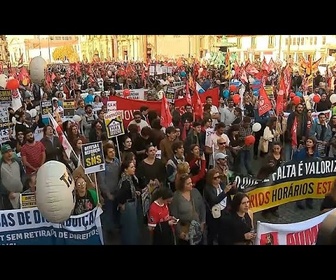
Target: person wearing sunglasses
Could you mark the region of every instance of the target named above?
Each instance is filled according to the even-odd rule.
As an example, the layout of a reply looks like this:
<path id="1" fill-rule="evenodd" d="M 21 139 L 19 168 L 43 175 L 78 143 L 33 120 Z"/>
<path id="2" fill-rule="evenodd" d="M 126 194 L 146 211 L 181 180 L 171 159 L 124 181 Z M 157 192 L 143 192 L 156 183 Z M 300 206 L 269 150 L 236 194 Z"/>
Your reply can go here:
<path id="1" fill-rule="evenodd" d="M 235 195 L 236 191 L 235 183 L 229 183 L 221 180 L 222 176 L 216 169 L 211 169 L 207 172 L 206 179 L 206 184 L 204 190 L 204 197 L 206 208 L 207 234 L 207 245 L 213 245 L 217 241 L 218 243 L 218 237 L 219 233 L 220 223 L 223 223 L 225 219 L 229 212 L 231 201 L 231 195 Z"/>
<path id="2" fill-rule="evenodd" d="M 87 184 L 85 180 L 81 177 L 80 177 L 75 180 L 76 201 L 73 213 L 75 215 L 79 215 L 84 213 L 90 211 L 95 208 L 96 204 L 97 204 L 94 199 L 91 192 L 87 189 Z"/>

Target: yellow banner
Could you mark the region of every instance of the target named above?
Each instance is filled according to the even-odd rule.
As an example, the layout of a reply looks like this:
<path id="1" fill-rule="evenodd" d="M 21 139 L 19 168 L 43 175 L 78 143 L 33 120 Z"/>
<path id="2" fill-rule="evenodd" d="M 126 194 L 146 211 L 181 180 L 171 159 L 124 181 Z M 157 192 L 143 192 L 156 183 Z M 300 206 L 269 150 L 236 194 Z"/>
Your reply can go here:
<path id="1" fill-rule="evenodd" d="M 260 211 L 284 204 L 308 198 L 322 199 L 326 196 L 324 195 L 329 192 L 336 178 L 336 176 L 329 176 L 331 177 L 319 178 L 305 178 L 300 180 L 280 183 L 272 186 L 262 187 L 254 189 L 246 193 L 249 195 L 251 211 L 255 213 Z"/>

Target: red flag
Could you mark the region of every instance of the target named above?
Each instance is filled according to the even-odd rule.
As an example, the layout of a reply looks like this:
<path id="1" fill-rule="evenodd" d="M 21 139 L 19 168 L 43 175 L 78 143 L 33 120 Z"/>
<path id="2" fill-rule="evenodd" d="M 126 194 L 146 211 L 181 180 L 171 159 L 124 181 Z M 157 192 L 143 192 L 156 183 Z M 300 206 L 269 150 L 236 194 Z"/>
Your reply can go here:
<path id="1" fill-rule="evenodd" d="M 195 119 L 203 119 L 203 115 L 204 111 L 203 108 L 203 104 L 200 97 L 198 92 L 196 90 L 192 97 L 192 104 L 194 108 Z"/>
<path id="2" fill-rule="evenodd" d="M 192 104 L 191 95 L 189 89 L 189 84 L 187 81 L 186 86 L 186 97 L 185 95 L 188 104 Z"/>
<path id="3" fill-rule="evenodd" d="M 275 72 L 274 71 L 276 70 L 276 66 L 272 58 L 271 58 L 268 64 L 269 71 Z"/>
<path id="4" fill-rule="evenodd" d="M 291 142 L 292 147 L 297 147 L 298 143 L 297 142 L 297 127 L 298 123 L 297 118 L 295 115 L 294 120 L 291 131 L 292 144 Z"/>
<path id="5" fill-rule="evenodd" d="M 259 97 L 258 108 L 259 116 L 263 115 L 272 109 L 272 105 L 270 99 L 269 99 L 265 90 L 263 86 L 262 85 L 259 91 Z"/>
<path id="6" fill-rule="evenodd" d="M 269 66 L 266 61 L 266 58 L 264 57 L 262 62 L 261 69 L 267 72 L 268 73 L 270 69 L 269 70 Z"/>
<path id="7" fill-rule="evenodd" d="M 172 125 L 172 116 L 170 111 L 168 102 L 164 94 L 163 97 L 161 101 L 161 118 L 160 122 L 161 126 L 166 128 Z"/>
<path id="8" fill-rule="evenodd" d="M 283 103 L 284 99 L 284 95 L 286 88 L 285 84 L 284 79 L 282 76 L 280 79 L 280 86 L 279 90 L 277 94 L 276 107 L 276 114 L 278 115 L 282 113 L 284 109 Z"/>

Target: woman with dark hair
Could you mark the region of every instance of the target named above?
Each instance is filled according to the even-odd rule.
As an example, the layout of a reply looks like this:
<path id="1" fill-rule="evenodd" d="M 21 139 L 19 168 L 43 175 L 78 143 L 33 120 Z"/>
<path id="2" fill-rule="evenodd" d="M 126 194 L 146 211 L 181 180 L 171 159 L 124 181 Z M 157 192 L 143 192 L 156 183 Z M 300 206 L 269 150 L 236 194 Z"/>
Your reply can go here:
<path id="1" fill-rule="evenodd" d="M 196 188 L 193 188 L 193 185 L 191 177 L 189 174 L 182 174 L 180 178 L 176 185 L 176 190 L 173 197 L 173 200 L 170 206 L 171 214 L 179 220 L 176 226 L 177 245 L 201 245 L 203 238 L 203 234 L 205 226 L 206 212 L 205 214 L 205 205 L 202 196 Z"/>
<path id="2" fill-rule="evenodd" d="M 123 157 L 128 153 L 134 153 L 132 154 L 136 155 L 136 150 L 133 146 L 133 141 L 130 136 L 126 135 L 122 138 L 121 143 L 122 144 L 120 148 L 121 158 L 125 158 Z"/>
<path id="3" fill-rule="evenodd" d="M 154 145 L 148 145 L 145 152 L 146 154 L 146 158 L 140 162 L 137 168 L 137 172 L 136 173 L 139 180 L 139 184 L 141 189 L 145 188 L 148 184 L 149 184 L 153 185 L 154 183 L 157 187 L 160 185 L 165 185 L 166 174 L 166 170 L 164 165 L 161 161 L 161 160 L 156 158 L 156 151 L 157 151 Z"/>
<path id="4" fill-rule="evenodd" d="M 115 196 L 115 200 L 118 206 L 120 213 L 121 237 L 121 241 L 122 245 L 140 245 L 140 232 L 137 207 L 138 201 L 137 197 L 141 194 L 136 188 L 133 178 L 136 169 L 133 161 L 124 161 L 121 166 L 121 177 L 118 184 L 118 190 Z"/>
<path id="5" fill-rule="evenodd" d="M 102 125 L 101 121 L 100 120 L 96 120 L 92 122 L 92 127 L 89 134 L 89 140 L 90 142 L 94 142 L 101 141 L 101 137 L 104 131 Z"/>
<path id="6" fill-rule="evenodd" d="M 258 180 L 259 179 L 265 179 L 269 177 L 272 173 L 276 172 L 276 171 L 284 161 L 284 156 L 282 152 L 282 144 L 279 142 L 273 142 L 273 146 L 269 153 L 264 159 L 264 161 L 257 175 Z M 277 217 L 279 217 L 278 208 L 278 206 L 277 206 L 262 211 L 262 215 L 266 218 L 268 218 L 268 214 L 272 214 Z"/>
<path id="7" fill-rule="evenodd" d="M 254 227 L 253 214 L 249 208 L 249 196 L 245 193 L 239 192 L 234 195 L 231 204 L 231 209 L 230 214 L 224 222 L 220 224 L 219 237 L 219 243 L 223 245 L 252 245 L 253 241 L 256 237 Z"/>
<path id="8" fill-rule="evenodd" d="M 170 215 L 168 205 L 172 202 L 173 196 L 173 192 L 168 188 L 164 187 L 160 187 L 155 193 L 153 199 L 154 200 L 151 204 L 149 208 L 148 217 L 148 227 L 152 235 L 152 245 L 175 245 L 174 226 L 177 224 L 178 220 L 174 217 Z"/>
<path id="9" fill-rule="evenodd" d="M 81 138 L 84 141 L 86 141 L 86 138 L 80 134 L 77 124 L 71 122 L 67 131 L 67 137 L 71 145 L 73 144 L 75 139 L 77 138 Z"/>
<path id="10" fill-rule="evenodd" d="M 319 157 L 318 149 L 316 144 L 317 144 L 316 138 L 314 137 L 307 137 L 305 142 L 305 146 L 301 145 L 299 147 L 293 154 L 293 161 L 299 162 L 310 158 L 311 159 Z M 313 209 L 313 199 L 308 197 L 305 201 L 306 207 L 310 208 L 308 209 Z M 301 200 L 296 202 L 296 206 L 302 210 L 306 208 L 303 204 L 303 200 Z"/>
<path id="11" fill-rule="evenodd" d="M 236 125 L 235 124 L 239 125 L 241 123 L 242 119 L 242 109 L 238 107 L 235 107 L 234 112 L 235 117 L 234 121 L 230 124 L 232 125 Z"/>
<path id="12" fill-rule="evenodd" d="M 198 144 L 193 144 L 190 146 L 191 154 L 188 158 L 189 158 L 188 164 L 189 162 L 190 172 L 195 189 L 196 187 L 200 192 L 202 195 L 203 193 L 203 189 L 205 184 L 206 166 L 206 161 L 204 153 L 201 154 L 200 148 Z"/>
<path id="13" fill-rule="evenodd" d="M 230 208 L 231 200 L 231 194 L 235 194 L 236 189 L 234 184 L 226 184 L 226 182 L 222 182 L 220 175 L 215 169 L 211 169 L 207 172 L 206 179 L 206 184 L 204 190 L 204 198 L 206 206 L 206 210 L 207 232 L 207 245 L 214 245 L 215 240 L 219 241 L 218 239 L 218 235 L 220 224 L 228 213 Z"/>

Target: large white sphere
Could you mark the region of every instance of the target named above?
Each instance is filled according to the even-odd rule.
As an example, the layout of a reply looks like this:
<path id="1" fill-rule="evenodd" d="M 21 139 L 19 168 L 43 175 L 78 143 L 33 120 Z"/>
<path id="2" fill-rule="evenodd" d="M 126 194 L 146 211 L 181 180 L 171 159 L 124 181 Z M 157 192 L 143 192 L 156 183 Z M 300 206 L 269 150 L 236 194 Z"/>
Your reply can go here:
<path id="1" fill-rule="evenodd" d="M 47 63 L 41 56 L 37 56 L 32 59 L 29 65 L 30 78 L 32 82 L 38 85 L 41 85 L 41 81 L 45 78 L 45 70 L 47 67 Z"/>
<path id="2" fill-rule="evenodd" d="M 61 223 L 67 220 L 72 214 L 75 204 L 75 200 L 74 181 L 71 174 L 67 170 L 66 166 L 62 163 L 57 161 L 48 161 L 41 166 L 37 172 L 36 185 L 36 203 L 39 210 L 44 218 L 53 223 Z"/>

